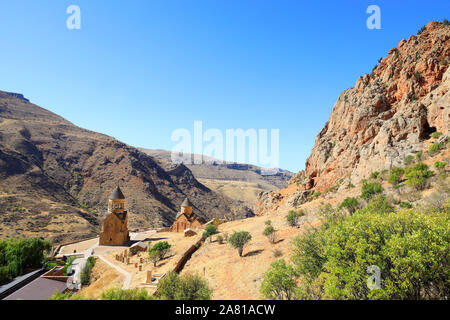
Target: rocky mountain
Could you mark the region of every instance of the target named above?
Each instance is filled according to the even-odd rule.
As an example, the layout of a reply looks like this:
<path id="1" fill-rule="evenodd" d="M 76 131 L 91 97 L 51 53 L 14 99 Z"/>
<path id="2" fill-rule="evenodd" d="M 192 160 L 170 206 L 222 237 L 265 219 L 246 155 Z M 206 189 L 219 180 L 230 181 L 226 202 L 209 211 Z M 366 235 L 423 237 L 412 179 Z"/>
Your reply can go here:
<path id="1" fill-rule="evenodd" d="M 120 185 L 126 197 L 126 207 L 130 214 L 130 228 L 170 226 L 183 200 L 187 196 L 191 199 L 197 212 L 207 219 L 215 217 L 234 219 L 252 216 L 252 211 L 244 205 L 214 192 L 199 182 L 188 168 L 182 164 L 163 169 L 152 157 L 111 137 L 80 128 L 59 116 L 31 103 L 20 94 L 13 94 L 0 91 L 0 237 L 34 235 L 46 237 L 54 241 L 81 238 L 95 234 L 99 231 L 100 222 L 106 211 L 108 197 L 116 185 Z"/>
<path id="2" fill-rule="evenodd" d="M 342 92 L 332 110 L 329 120 L 317 136 L 314 146 L 305 166 L 305 170 L 295 175 L 291 181 L 293 185 L 288 192 L 261 193 L 256 203 L 256 212 L 261 213 L 279 202 L 281 198 L 287 197 L 295 204 L 304 202 L 310 193 L 327 191 L 331 188 L 346 188 L 350 183 L 355 185 L 375 171 L 379 171 L 396 166 L 402 166 L 406 156 L 416 154 L 424 150 L 424 144 L 433 132 L 438 131 L 444 133 L 443 140 L 449 136 L 450 98 L 450 72 L 448 68 L 450 61 L 450 25 L 438 22 L 430 22 L 419 33 L 399 42 L 397 47 L 390 50 L 385 58 L 381 58 L 370 74 L 366 74 L 358 79 L 355 86 Z"/>
<path id="3" fill-rule="evenodd" d="M 194 164 L 194 155 L 184 155 L 184 159 L 191 159 L 191 161 L 186 161 L 185 165 L 189 168 L 197 179 L 211 189 L 235 200 L 243 202 L 251 206 L 254 202 L 258 193 L 264 191 L 271 191 L 286 187 L 294 174 L 286 170 L 278 169 L 266 169 L 254 165 L 226 162 L 214 158 L 203 156 L 202 164 Z M 171 159 L 171 151 L 161 150 L 139 149 L 158 160 L 163 167 L 169 167 L 174 166 Z"/>

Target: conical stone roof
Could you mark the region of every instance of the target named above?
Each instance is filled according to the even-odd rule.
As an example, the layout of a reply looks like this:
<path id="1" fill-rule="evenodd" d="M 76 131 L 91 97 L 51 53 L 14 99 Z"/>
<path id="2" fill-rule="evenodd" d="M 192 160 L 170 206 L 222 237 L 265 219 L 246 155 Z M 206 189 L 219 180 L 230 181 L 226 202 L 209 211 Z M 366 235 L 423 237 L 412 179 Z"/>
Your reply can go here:
<path id="1" fill-rule="evenodd" d="M 190 200 L 186 197 L 181 206 L 184 207 L 192 207 L 193 205 Z"/>
<path id="2" fill-rule="evenodd" d="M 122 192 L 119 186 L 117 186 L 115 190 L 113 192 L 109 197 L 109 199 L 125 199 L 125 197 Z"/>

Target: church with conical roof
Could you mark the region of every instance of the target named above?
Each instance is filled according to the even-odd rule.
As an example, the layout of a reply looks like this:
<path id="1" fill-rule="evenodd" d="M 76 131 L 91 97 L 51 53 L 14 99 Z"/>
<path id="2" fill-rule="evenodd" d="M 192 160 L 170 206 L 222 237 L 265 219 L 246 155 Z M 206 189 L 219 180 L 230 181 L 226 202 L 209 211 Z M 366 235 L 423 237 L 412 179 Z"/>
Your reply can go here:
<path id="1" fill-rule="evenodd" d="M 108 206 L 108 214 L 102 223 L 102 231 L 99 237 L 99 245 L 116 246 L 120 246 L 131 240 L 130 239 L 127 223 L 128 225 L 128 214 L 125 210 L 125 197 L 122 191 L 118 185 L 109 197 Z"/>
<path id="2" fill-rule="evenodd" d="M 193 212 L 193 205 L 190 200 L 186 197 L 181 206 L 181 211 L 177 215 L 175 220 L 171 228 L 171 232 L 183 232 L 187 229 L 195 229 L 199 227 L 206 222 L 204 220 L 202 217 L 197 216 L 197 214 Z"/>

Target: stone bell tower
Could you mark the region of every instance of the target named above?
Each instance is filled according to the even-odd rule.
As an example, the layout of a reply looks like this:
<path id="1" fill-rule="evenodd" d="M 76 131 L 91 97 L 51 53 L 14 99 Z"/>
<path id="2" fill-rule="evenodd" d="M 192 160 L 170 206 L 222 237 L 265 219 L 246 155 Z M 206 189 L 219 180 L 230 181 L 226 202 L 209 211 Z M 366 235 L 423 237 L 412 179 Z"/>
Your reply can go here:
<path id="1" fill-rule="evenodd" d="M 130 240 L 129 233 L 127 225 L 128 219 L 127 211 L 125 211 L 125 197 L 122 192 L 118 185 L 110 196 L 108 202 L 108 215 L 104 220 L 102 224 L 102 231 L 99 238 L 99 245 L 103 245 L 118 246 L 123 245 Z"/>

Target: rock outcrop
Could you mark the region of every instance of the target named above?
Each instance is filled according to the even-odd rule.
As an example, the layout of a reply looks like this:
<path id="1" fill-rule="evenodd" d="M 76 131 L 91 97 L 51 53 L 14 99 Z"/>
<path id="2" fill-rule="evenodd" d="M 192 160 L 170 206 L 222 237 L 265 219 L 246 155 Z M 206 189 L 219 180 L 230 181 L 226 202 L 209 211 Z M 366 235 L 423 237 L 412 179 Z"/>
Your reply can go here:
<path id="1" fill-rule="evenodd" d="M 367 74 L 360 78 L 354 87 L 346 90 L 341 94 L 332 111 L 329 120 L 317 137 L 311 154 L 307 160 L 304 173 L 298 174 L 293 178 L 307 190 L 313 188 L 319 192 L 338 184 L 339 179 L 350 177 L 350 181 L 355 184 L 366 178 L 370 173 L 402 164 L 405 156 L 421 151 L 423 141 L 429 138 L 430 134 L 436 130 L 448 134 L 449 126 L 450 96 L 450 74 L 447 67 L 450 62 L 450 26 L 431 21 L 420 34 L 399 42 L 398 47 L 390 50 L 388 56 L 379 60 L 379 64 L 373 70 L 371 75 Z"/>
<path id="2" fill-rule="evenodd" d="M 434 131 L 439 131 L 448 137 L 450 116 L 450 68 L 450 26 L 439 22 L 430 22 L 422 32 L 398 43 L 397 47 L 389 50 L 387 57 L 381 58 L 370 74 L 366 74 L 357 81 L 355 86 L 342 92 L 332 110 L 329 120 L 318 134 L 312 151 L 306 162 L 305 169 L 293 176 L 290 182 L 295 188 L 283 193 L 283 202 L 292 199 L 295 208 L 305 197 L 302 191 L 319 192 L 346 187 L 350 183 L 356 185 L 366 178 L 373 172 L 401 165 L 407 155 L 418 153 L 424 149 L 424 143 Z M 255 214 L 273 211 L 281 200 L 275 197 L 280 191 L 261 194 L 256 203 Z"/>

